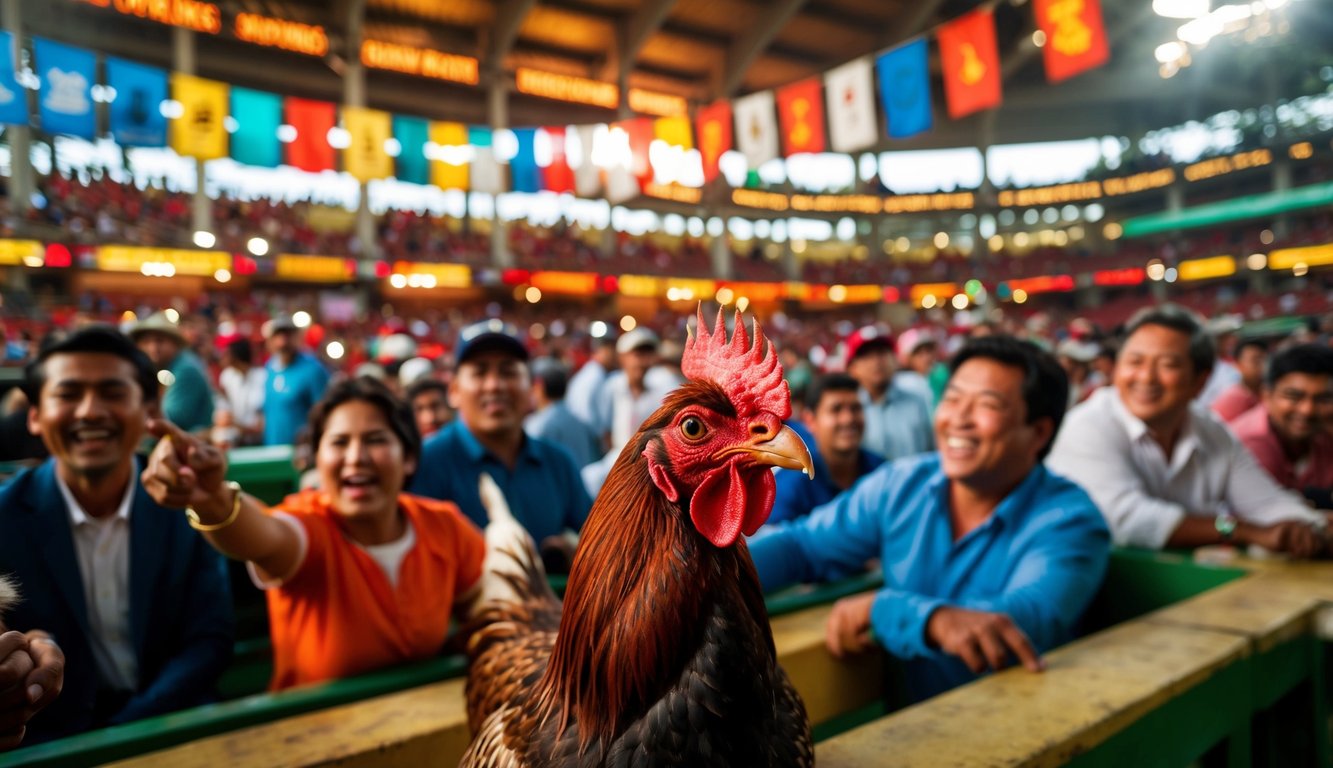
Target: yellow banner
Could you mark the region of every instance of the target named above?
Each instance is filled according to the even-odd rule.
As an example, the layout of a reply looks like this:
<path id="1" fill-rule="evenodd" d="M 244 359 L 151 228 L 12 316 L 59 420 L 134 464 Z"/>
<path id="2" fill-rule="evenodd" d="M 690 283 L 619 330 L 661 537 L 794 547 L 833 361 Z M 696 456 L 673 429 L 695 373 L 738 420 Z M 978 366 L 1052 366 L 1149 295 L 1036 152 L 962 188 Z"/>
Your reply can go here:
<path id="1" fill-rule="evenodd" d="M 677 146 L 688 150 L 693 148 L 693 140 L 690 121 L 688 117 L 680 116 L 674 116 L 657 119 L 654 124 L 656 138 L 671 146 Z"/>
<path id="2" fill-rule="evenodd" d="M 15 240 L 5 239 L 0 241 L 0 265 L 16 265 L 41 266 L 44 262 L 44 247 L 39 241 L 29 240 Z"/>
<path id="3" fill-rule="evenodd" d="M 225 129 L 224 120 L 228 114 L 229 86 L 225 83 L 200 78 L 180 73 L 171 73 L 172 96 L 181 106 L 181 114 L 170 122 L 170 145 L 177 154 L 207 160 L 225 157 L 228 152 L 228 135 Z"/>
<path id="4" fill-rule="evenodd" d="M 313 256 L 282 254 L 276 257 L 274 261 L 275 276 L 282 279 L 316 282 L 344 282 L 355 278 L 355 262 L 344 257 L 326 256 Z"/>
<path id="5" fill-rule="evenodd" d="M 1298 264 L 1304 264 L 1309 267 L 1333 264 L 1333 244 L 1320 245 L 1274 250 L 1269 254 L 1268 267 L 1273 270 L 1291 269 Z"/>
<path id="6" fill-rule="evenodd" d="M 399 261 L 394 263 L 392 271 L 394 275 L 414 276 L 429 276 L 434 278 L 433 284 L 428 287 L 466 288 L 472 286 L 471 269 L 467 265 L 418 262 Z"/>
<path id="7" fill-rule="evenodd" d="M 1185 282 L 1229 276 L 1236 273 L 1236 261 L 1234 257 L 1227 255 L 1213 257 L 1181 261 L 1178 266 L 1179 279 Z"/>
<path id="8" fill-rule="evenodd" d="M 431 161 L 431 183 L 443 189 L 468 189 L 469 181 L 469 166 L 462 156 L 463 149 L 469 145 L 468 130 L 466 124 L 449 122 L 431 122 L 430 127 L 430 141 L 436 145 L 439 155 Z"/>
<path id="9" fill-rule="evenodd" d="M 144 274 L 160 274 L 164 266 L 171 265 L 171 275 L 212 276 L 219 269 L 231 269 L 232 257 L 228 252 L 183 249 L 149 248 L 130 246 L 100 246 L 97 251 L 96 263 L 99 271 L 138 272 Z"/>
<path id="10" fill-rule="evenodd" d="M 350 175 L 362 182 L 392 177 L 394 170 L 392 158 L 386 153 L 385 144 L 392 136 L 390 113 L 377 110 L 349 106 L 342 109 L 344 126 L 350 136 L 350 144 L 343 152 L 344 168 Z"/>

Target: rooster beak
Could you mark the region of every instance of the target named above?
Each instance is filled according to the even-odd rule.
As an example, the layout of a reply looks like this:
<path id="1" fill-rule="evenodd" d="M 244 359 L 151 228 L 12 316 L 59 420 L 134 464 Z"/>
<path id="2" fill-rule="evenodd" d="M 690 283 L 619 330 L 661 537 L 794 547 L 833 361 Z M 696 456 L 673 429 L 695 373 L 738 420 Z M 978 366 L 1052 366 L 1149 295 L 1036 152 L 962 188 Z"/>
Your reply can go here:
<path id="1" fill-rule="evenodd" d="M 789 427 L 783 427 L 774 438 L 748 445 L 746 449 L 757 464 L 774 466 L 803 472 L 813 479 L 814 471 L 812 459 L 807 447 L 801 437 Z"/>

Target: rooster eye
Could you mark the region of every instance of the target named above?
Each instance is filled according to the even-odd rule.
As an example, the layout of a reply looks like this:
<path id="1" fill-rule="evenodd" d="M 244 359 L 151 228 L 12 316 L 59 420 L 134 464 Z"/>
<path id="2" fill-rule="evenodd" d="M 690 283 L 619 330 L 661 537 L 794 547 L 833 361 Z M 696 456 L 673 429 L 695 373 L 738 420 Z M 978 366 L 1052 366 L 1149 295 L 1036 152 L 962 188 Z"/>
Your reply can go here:
<path id="1" fill-rule="evenodd" d="M 703 436 L 705 432 L 705 428 L 703 423 L 699 418 L 691 416 L 682 421 L 680 426 L 681 432 L 686 439 L 693 440 L 697 440 Z"/>

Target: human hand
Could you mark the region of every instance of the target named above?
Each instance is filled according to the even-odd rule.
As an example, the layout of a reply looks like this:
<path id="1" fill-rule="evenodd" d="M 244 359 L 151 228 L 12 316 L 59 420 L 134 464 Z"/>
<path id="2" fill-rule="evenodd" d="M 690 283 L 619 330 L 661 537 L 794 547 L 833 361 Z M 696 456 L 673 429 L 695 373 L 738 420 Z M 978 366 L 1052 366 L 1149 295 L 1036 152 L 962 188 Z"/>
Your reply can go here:
<path id="1" fill-rule="evenodd" d="M 27 633 L 29 654 L 35 666 L 25 682 L 34 713 L 51 704 L 59 695 L 63 689 L 65 662 L 63 651 L 51 636 L 45 632 L 35 630 Z"/>
<path id="2" fill-rule="evenodd" d="M 230 502 L 221 491 L 227 467 L 225 456 L 218 448 L 163 419 L 149 419 L 148 431 L 161 439 L 150 455 L 141 479 L 145 489 L 153 499 L 163 506 L 174 508 L 192 507 L 199 511 L 217 511 L 216 517 L 220 519 L 227 515 L 227 506 Z"/>
<path id="3" fill-rule="evenodd" d="M 840 599 L 834 605 L 826 624 L 826 647 L 835 658 L 842 659 L 865 652 L 875 645 L 871 630 L 871 611 L 876 594 L 870 593 Z"/>
<path id="4" fill-rule="evenodd" d="M 945 652 L 961 658 L 973 673 L 979 674 L 989 669 L 998 671 L 1008 665 L 1010 656 L 1016 657 L 1028 671 L 1038 672 L 1044 669 L 1044 663 L 1025 634 L 1007 615 L 944 606 L 937 609 L 928 620 L 926 630 L 927 640 Z"/>
<path id="5" fill-rule="evenodd" d="M 36 666 L 29 652 L 28 638 L 22 632 L 10 631 L 0 634 L 0 751 L 11 750 L 20 744 L 26 732 L 26 724 L 35 710 L 30 709 L 34 699 L 28 689 L 26 681 Z"/>
<path id="6" fill-rule="evenodd" d="M 1325 548 L 1325 540 L 1321 533 L 1305 521 L 1287 520 L 1266 527 L 1252 526 L 1243 526 L 1247 529 L 1242 532 L 1242 540 L 1247 543 L 1256 545 L 1273 552 L 1285 553 L 1300 559 L 1309 559 L 1319 554 Z"/>

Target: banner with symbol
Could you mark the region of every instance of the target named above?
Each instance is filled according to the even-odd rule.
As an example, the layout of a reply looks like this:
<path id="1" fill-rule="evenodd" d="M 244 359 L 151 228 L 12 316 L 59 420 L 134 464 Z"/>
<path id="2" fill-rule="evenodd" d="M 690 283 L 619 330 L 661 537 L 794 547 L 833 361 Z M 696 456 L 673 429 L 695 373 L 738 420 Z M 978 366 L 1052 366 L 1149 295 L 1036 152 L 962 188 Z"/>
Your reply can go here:
<path id="1" fill-rule="evenodd" d="M 1049 83 L 1056 83 L 1091 69 L 1103 66 L 1109 60 L 1109 49 L 1098 0 L 1035 0 L 1034 7 L 1038 27 L 1046 34 L 1046 43 L 1042 49 L 1045 69 Z"/>
<path id="2" fill-rule="evenodd" d="M 228 135 L 225 129 L 224 120 L 227 115 L 229 87 L 226 83 L 200 78 L 180 73 L 172 73 L 171 84 L 172 96 L 181 106 L 181 113 L 170 123 L 170 143 L 173 150 L 179 155 L 208 160 L 226 157 L 228 149 Z"/>
<path id="3" fill-rule="evenodd" d="M 18 84 L 16 76 L 14 39 L 10 32 L 0 30 L 0 124 L 19 125 L 25 126 L 29 124 L 29 116 L 26 90 Z"/>
<path id="4" fill-rule="evenodd" d="M 95 115 L 91 92 L 95 79 L 96 60 L 93 52 L 39 38 L 34 38 L 34 52 L 41 85 L 39 96 L 39 113 L 42 130 L 48 133 L 72 135 L 91 140 L 95 138 L 96 126 Z"/>
<path id="5" fill-rule="evenodd" d="M 825 77 L 824 84 L 826 96 L 830 147 L 835 152 L 852 153 L 873 145 L 878 141 L 878 130 L 874 97 L 872 66 L 869 57 L 863 57 L 829 71 Z"/>
<path id="6" fill-rule="evenodd" d="M 393 176 L 393 159 L 387 154 L 386 143 L 392 138 L 391 117 L 389 113 L 378 110 L 347 106 L 342 111 L 344 126 L 349 135 L 350 142 L 343 152 L 343 168 L 358 181 L 367 182 Z"/>
<path id="7" fill-rule="evenodd" d="M 951 118 L 957 119 L 979 111 L 999 106 L 1001 102 L 1001 79 L 993 12 L 982 8 L 941 26 L 938 35 L 948 113 Z"/>
<path id="8" fill-rule="evenodd" d="M 876 67 L 886 119 L 889 138 L 908 138 L 930 130 L 933 124 L 931 92 L 929 81 L 927 40 L 923 37 L 888 51 L 876 60 Z"/>
<path id="9" fill-rule="evenodd" d="M 703 177 L 706 184 L 719 176 L 719 160 L 722 154 L 732 149 L 733 140 L 733 120 L 731 103 L 725 100 L 719 100 L 699 111 L 696 122 L 697 143 L 703 166 Z"/>
<path id="10" fill-rule="evenodd" d="M 115 97 L 109 107 L 110 130 L 115 141 L 122 146 L 163 147 L 167 141 L 167 121 L 162 112 L 163 102 L 167 99 L 168 87 L 167 73 L 161 69 L 108 56 L 106 63 L 108 85 L 115 91 Z"/>
<path id="11" fill-rule="evenodd" d="M 822 84 L 819 78 L 808 78 L 777 90 L 776 94 L 785 156 L 803 153 L 819 153 L 825 151 L 826 145 L 823 106 Z"/>
<path id="12" fill-rule="evenodd" d="M 772 91 L 764 91 L 734 100 L 734 113 L 736 121 L 736 142 L 739 149 L 746 158 L 748 167 L 754 169 L 779 156 L 778 133 L 775 117 L 774 95 Z"/>

